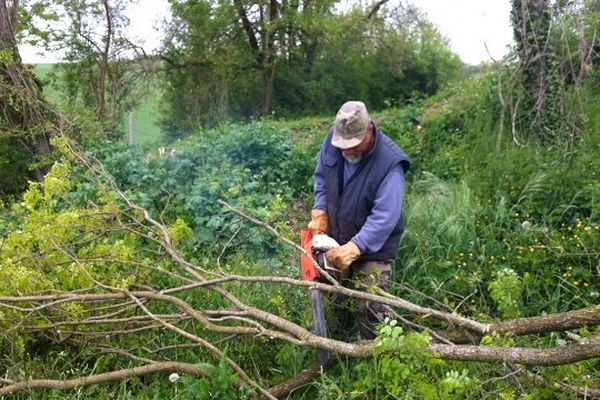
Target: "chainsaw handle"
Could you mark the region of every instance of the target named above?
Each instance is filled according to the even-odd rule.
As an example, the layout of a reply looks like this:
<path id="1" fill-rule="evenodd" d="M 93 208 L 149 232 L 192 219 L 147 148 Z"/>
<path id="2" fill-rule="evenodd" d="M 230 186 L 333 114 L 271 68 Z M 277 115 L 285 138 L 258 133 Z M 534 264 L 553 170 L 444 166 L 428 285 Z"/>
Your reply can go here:
<path id="1" fill-rule="evenodd" d="M 316 259 L 318 264 L 324 269 L 329 269 L 329 264 L 325 255 L 328 250 L 328 249 L 312 247 L 312 252 Z"/>
<path id="2" fill-rule="evenodd" d="M 329 265 L 325 253 L 331 248 L 315 247 L 312 246 L 312 242 L 313 236 L 311 231 L 307 229 L 301 229 L 300 234 L 301 246 L 307 254 L 312 256 L 323 269 L 332 275 L 335 279 L 339 281 L 339 277 L 341 273 L 339 270 Z M 307 255 L 303 254 L 301 257 L 301 271 L 303 280 L 310 281 L 318 281 L 322 279 L 321 275 L 314 265 L 312 260 Z"/>
<path id="3" fill-rule="evenodd" d="M 315 258 L 320 266 L 333 277 L 336 281 L 340 282 L 340 278 L 342 275 L 341 271 L 337 268 L 330 265 L 327 259 L 326 254 L 330 249 L 317 248 L 313 248 L 313 253 L 315 256 Z"/>

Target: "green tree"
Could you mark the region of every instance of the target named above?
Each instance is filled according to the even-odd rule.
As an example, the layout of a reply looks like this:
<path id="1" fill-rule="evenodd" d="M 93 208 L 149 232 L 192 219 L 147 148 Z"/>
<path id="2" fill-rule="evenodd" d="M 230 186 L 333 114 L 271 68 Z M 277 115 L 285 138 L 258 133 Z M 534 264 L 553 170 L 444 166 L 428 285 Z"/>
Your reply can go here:
<path id="1" fill-rule="evenodd" d="M 171 4 L 174 18 L 165 42 L 163 57 L 169 65 L 166 74 L 165 116 L 164 125 L 174 138 L 228 118 L 241 119 L 274 113 L 283 116 L 331 112 L 348 98 L 361 98 L 375 110 L 394 103 L 401 103 L 415 94 L 430 94 L 457 75 L 462 67 L 459 59 L 449 51 L 447 44 L 435 28 L 413 7 L 389 7 L 380 1 L 372 8 L 356 7 L 351 10 L 339 11 L 339 1 L 286 0 L 278 1 L 225 0 L 192 2 L 172 0 Z"/>
<path id="2" fill-rule="evenodd" d="M 55 31 L 50 47 L 65 51 L 65 62 L 59 65 L 59 86 L 66 95 L 69 105 L 84 106 L 94 111 L 97 121 L 104 125 L 105 131 L 109 136 L 115 133 L 117 125 L 126 110 L 132 107 L 137 100 L 136 90 L 145 79 L 145 70 L 139 66 L 144 57 L 139 57 L 141 49 L 126 36 L 125 29 L 129 23 L 125 10 L 128 5 L 135 3 L 135 0 L 57 0 L 57 5 L 63 10 L 65 19 L 68 23 L 65 29 Z"/>
<path id="3" fill-rule="evenodd" d="M 38 181 L 42 181 L 47 169 L 47 163 L 45 159 L 51 151 L 50 138 L 56 130 L 58 117 L 43 98 L 41 85 L 30 69 L 23 65 L 17 46 L 20 38 L 24 37 L 27 32 L 37 34 L 42 32 L 34 28 L 31 22 L 35 16 L 46 17 L 47 3 L 36 1 L 19 3 L 20 1 L 0 0 L 0 150 L 0 194 L 9 194 L 23 190 L 29 171 Z"/>
<path id="4" fill-rule="evenodd" d="M 580 137 L 583 117 L 583 110 L 581 92 L 585 78 L 592 70 L 592 66 L 598 59 L 598 48 L 596 34 L 600 22 L 598 1 L 563 1 L 551 2 L 547 0 L 512 0 L 511 21 L 514 29 L 517 85 L 521 86 L 516 91 L 520 103 L 519 118 L 524 129 L 533 132 L 534 136 L 551 143 L 564 141 L 569 142 Z"/>

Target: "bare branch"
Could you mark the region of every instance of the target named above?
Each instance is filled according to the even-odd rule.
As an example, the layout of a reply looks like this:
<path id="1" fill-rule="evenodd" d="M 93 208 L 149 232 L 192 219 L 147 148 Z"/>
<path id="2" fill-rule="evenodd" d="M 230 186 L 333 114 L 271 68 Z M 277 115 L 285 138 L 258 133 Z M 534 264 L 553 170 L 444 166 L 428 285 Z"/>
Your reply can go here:
<path id="1" fill-rule="evenodd" d="M 429 350 L 440 355 L 441 358 L 453 360 L 486 362 L 496 362 L 500 361 L 527 365 L 550 366 L 568 364 L 590 359 L 600 357 L 600 338 L 597 337 L 584 343 L 579 343 L 547 349 L 513 348 L 456 345 L 436 344 L 431 344 Z"/>
<path id="2" fill-rule="evenodd" d="M 158 362 L 138 367 L 97 374 L 85 377 L 67 380 L 50 380 L 46 379 L 30 380 L 21 382 L 13 383 L 7 386 L 0 388 L 0 395 L 5 395 L 15 393 L 19 391 L 39 388 L 65 390 L 68 389 L 126 379 L 132 377 L 145 375 L 150 373 L 163 372 L 177 372 L 188 373 L 197 376 L 209 376 L 208 372 L 204 369 L 191 364 L 170 361 L 168 362 Z"/>
<path id="3" fill-rule="evenodd" d="M 322 275 L 332 284 L 335 286 L 340 286 L 339 282 L 323 269 L 319 265 L 313 258 L 312 255 L 307 253 L 302 247 L 288 239 L 279 234 L 276 230 L 267 224 L 254 218 L 231 206 L 223 200 L 219 199 L 218 202 L 229 210 L 241 216 L 245 219 L 255 224 L 268 230 L 268 231 L 288 245 L 298 250 L 310 260 L 312 261 L 313 265 L 319 272 Z"/>
<path id="4" fill-rule="evenodd" d="M 146 314 L 167 328 L 177 333 L 182 336 L 192 340 L 200 344 L 204 347 L 212 352 L 220 358 L 225 358 L 229 366 L 233 368 L 240 376 L 243 380 L 256 389 L 268 398 L 270 399 L 277 400 L 275 398 L 248 376 L 240 366 L 228 357 L 219 349 L 207 341 L 197 336 L 183 330 L 157 317 L 135 297 L 130 294 L 131 299 L 135 301 Z"/>
<path id="5" fill-rule="evenodd" d="M 376 15 L 379 10 L 383 5 L 389 1 L 390 0 L 379 0 L 372 8 L 370 12 L 368 14 L 366 18 L 366 20 L 369 20 Z"/>

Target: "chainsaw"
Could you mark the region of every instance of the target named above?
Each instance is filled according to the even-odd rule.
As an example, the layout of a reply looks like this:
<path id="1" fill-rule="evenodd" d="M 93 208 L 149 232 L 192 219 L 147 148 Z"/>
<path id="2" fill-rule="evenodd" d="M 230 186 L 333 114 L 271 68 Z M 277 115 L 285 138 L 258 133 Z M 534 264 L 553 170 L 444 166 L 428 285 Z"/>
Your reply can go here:
<path id="1" fill-rule="evenodd" d="M 339 246 L 334 240 L 324 235 L 317 235 L 313 238 L 312 232 L 307 229 L 302 229 L 300 234 L 301 238 L 301 245 L 308 255 L 309 253 L 320 267 L 336 279 L 340 277 L 340 271 L 328 264 L 325 254 L 330 248 Z M 321 298 L 321 293 L 318 289 L 310 288 L 310 300 L 313 319 L 312 327 L 315 334 L 324 337 L 328 337 L 326 318 Z M 301 270 L 303 280 L 308 281 L 327 283 L 331 283 L 321 275 L 310 259 L 303 254 L 301 258 Z M 331 354 L 328 350 L 317 349 L 317 357 L 320 365 L 323 366 L 327 364 L 331 361 Z M 322 236 L 329 240 L 319 240 Z"/>

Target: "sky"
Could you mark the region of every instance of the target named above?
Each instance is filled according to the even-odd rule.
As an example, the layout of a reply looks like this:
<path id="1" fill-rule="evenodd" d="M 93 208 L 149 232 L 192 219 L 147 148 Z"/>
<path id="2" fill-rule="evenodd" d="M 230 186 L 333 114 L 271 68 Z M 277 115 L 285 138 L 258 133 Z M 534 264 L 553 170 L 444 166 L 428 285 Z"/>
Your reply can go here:
<path id="1" fill-rule="evenodd" d="M 423 10 L 431 21 L 438 27 L 440 32 L 449 40 L 452 50 L 459 55 L 464 62 L 475 65 L 485 61 L 498 60 L 508 53 L 508 47 L 512 42 L 512 31 L 510 27 L 510 0 L 407 0 L 411 3 Z M 157 29 L 160 25 L 160 21 L 169 14 L 167 0 L 139 0 L 138 4 L 129 10 L 130 25 L 129 34 L 145 41 L 145 49 L 149 53 L 158 46 L 160 41 L 160 33 Z M 60 60 L 60 54 L 40 54 L 39 49 L 24 46 L 19 49 L 25 63 L 52 63 Z M 402 0 L 391 0 L 390 3 L 397 3 Z"/>
<path id="2" fill-rule="evenodd" d="M 510 25 L 510 7 L 509 0 L 412 0 L 411 3 L 425 11 L 429 18 L 439 29 L 442 34 L 449 39 L 452 50 L 458 54 L 464 62 L 475 65 L 483 61 L 499 60 L 508 53 L 508 46 L 513 42 L 512 29 Z"/>

